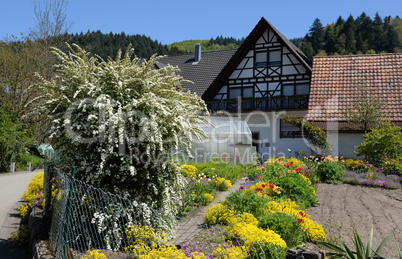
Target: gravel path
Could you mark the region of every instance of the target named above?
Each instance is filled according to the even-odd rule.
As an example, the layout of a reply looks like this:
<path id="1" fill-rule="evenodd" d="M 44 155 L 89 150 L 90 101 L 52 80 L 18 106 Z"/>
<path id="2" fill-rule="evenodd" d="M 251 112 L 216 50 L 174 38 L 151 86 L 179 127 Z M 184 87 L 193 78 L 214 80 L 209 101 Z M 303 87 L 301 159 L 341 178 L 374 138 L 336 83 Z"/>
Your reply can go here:
<path id="1" fill-rule="evenodd" d="M 402 189 L 392 190 L 362 186 L 345 184 L 336 185 L 324 184 L 319 184 L 316 194 L 321 205 L 307 209 L 306 212 L 311 215 L 311 219 L 320 224 L 324 225 L 328 236 L 337 236 L 344 240 L 348 246 L 354 248 L 353 242 L 350 240 L 353 236 L 353 229 L 355 227 L 363 242 L 366 245 L 371 228 L 374 227 L 373 248 L 376 249 L 385 237 L 397 226 L 395 236 L 388 241 L 387 245 L 383 250 L 382 255 L 389 257 L 396 254 L 398 250 L 397 243 L 402 250 Z"/>
<path id="2" fill-rule="evenodd" d="M 207 209 L 219 203 L 219 202 L 224 201 L 229 194 L 233 192 L 238 190 L 242 184 L 246 182 L 247 178 L 243 178 L 238 180 L 233 184 L 231 188 L 226 191 L 221 192 L 217 192 L 217 196 L 215 197 L 214 201 L 207 206 L 203 207 L 193 215 L 189 215 L 183 219 L 179 221 L 177 225 L 175 230 L 176 238 L 170 241 L 169 244 L 179 245 L 193 240 L 196 235 L 201 232 L 203 228 L 202 226 Z"/>

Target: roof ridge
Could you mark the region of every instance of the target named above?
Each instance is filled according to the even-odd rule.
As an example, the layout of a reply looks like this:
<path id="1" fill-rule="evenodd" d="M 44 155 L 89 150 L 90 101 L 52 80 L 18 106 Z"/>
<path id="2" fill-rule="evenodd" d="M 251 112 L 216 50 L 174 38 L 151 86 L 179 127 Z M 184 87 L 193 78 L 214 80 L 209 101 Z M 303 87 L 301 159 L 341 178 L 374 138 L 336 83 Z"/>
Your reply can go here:
<path id="1" fill-rule="evenodd" d="M 314 56 L 313 59 L 328 58 L 336 58 L 353 57 L 360 57 L 377 56 L 394 55 L 402 55 L 402 53 L 377 53 L 375 54 L 362 54 L 344 55 L 336 55 L 318 56 Z"/>

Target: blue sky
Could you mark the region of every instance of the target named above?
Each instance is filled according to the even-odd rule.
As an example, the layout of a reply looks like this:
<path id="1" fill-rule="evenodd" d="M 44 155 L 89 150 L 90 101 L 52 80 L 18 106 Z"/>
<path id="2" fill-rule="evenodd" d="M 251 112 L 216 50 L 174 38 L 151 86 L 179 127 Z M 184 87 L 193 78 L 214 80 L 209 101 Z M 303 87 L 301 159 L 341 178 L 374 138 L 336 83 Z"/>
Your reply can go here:
<path id="1" fill-rule="evenodd" d="M 229 1 L 215 0 L 196 1 L 192 0 L 175 0 L 171 1 L 163 0 L 115 0 L 111 1 L 99 0 L 70 0 L 67 9 L 67 19 L 73 23 L 70 33 L 75 33 L 100 30 L 104 33 L 110 33 L 143 34 L 165 44 L 186 40 L 208 39 L 218 36 L 241 38 L 247 36 L 263 16 L 288 38 L 302 37 L 307 33 L 315 18 L 319 18 L 323 25 L 333 22 L 341 15 L 345 20 L 351 14 L 355 18 L 363 12 L 373 18 L 377 10 L 381 17 L 399 15 L 402 19 L 402 0 L 340 0 L 336 1 L 318 0 L 255 0 L 243 1 L 233 0 Z M 30 28 L 34 27 L 34 14 L 32 0 L 2 0 L 0 20 L 0 39 L 6 36 L 28 33 Z"/>

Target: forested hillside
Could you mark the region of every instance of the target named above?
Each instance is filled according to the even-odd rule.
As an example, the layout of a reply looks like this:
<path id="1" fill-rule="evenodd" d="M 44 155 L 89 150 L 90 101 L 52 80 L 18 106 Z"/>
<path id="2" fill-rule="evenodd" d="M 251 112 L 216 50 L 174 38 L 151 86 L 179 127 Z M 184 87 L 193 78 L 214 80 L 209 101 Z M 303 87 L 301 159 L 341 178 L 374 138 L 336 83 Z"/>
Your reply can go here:
<path id="1" fill-rule="evenodd" d="M 151 38 L 144 35 L 127 35 L 123 32 L 118 34 L 111 33 L 105 34 L 99 31 L 91 32 L 76 34 L 65 35 L 68 43 L 75 43 L 86 50 L 98 55 L 104 59 L 110 57 L 114 58 L 119 48 L 124 52 L 131 43 L 137 56 L 147 58 L 156 53 L 160 55 L 174 55 L 183 54 L 184 52 L 175 47 L 169 47 L 151 39 Z"/>
<path id="2" fill-rule="evenodd" d="M 363 54 L 386 53 L 400 52 L 402 48 L 401 44 L 402 40 L 402 21 L 398 16 L 394 18 L 387 16 L 383 20 L 377 12 L 373 20 L 363 12 L 360 16 L 355 19 L 351 14 L 346 21 L 340 16 L 335 23 L 323 26 L 318 18 L 315 19 L 308 33 L 300 44 L 300 48 L 310 59 L 315 55 L 332 55 Z"/>
<path id="3" fill-rule="evenodd" d="M 240 39 L 236 39 L 232 37 L 226 38 L 222 36 L 219 36 L 214 39 L 212 38 L 209 40 L 188 40 L 180 42 L 176 42 L 169 45 L 168 46 L 169 49 L 177 48 L 179 50 L 185 52 L 194 52 L 195 50 L 195 44 L 200 43 L 202 46 L 202 50 L 205 51 L 213 51 L 222 50 L 235 49 L 239 47 L 242 43 L 244 40 L 244 38 Z"/>
<path id="4" fill-rule="evenodd" d="M 289 39 L 311 59 L 315 55 L 336 55 L 382 53 L 387 52 L 389 53 L 402 51 L 402 20 L 398 16 L 394 18 L 387 16 L 383 18 L 377 13 L 373 19 L 364 13 L 355 19 L 351 14 L 345 21 L 340 15 L 337 20 L 330 24 L 323 26 L 319 18 L 315 19 L 309 31 L 304 38 Z M 123 32 L 119 34 L 110 33 L 105 35 L 101 31 L 64 35 L 69 43 L 75 43 L 87 50 L 100 56 L 105 59 L 109 56 L 114 57 L 119 49 L 125 50 L 131 42 L 137 56 L 147 58 L 156 53 L 169 56 L 195 52 L 195 43 L 201 43 L 203 51 L 211 51 L 233 49 L 238 48 L 244 40 L 231 37 L 218 36 L 209 40 L 188 40 L 165 45 L 144 35 L 127 35 Z"/>

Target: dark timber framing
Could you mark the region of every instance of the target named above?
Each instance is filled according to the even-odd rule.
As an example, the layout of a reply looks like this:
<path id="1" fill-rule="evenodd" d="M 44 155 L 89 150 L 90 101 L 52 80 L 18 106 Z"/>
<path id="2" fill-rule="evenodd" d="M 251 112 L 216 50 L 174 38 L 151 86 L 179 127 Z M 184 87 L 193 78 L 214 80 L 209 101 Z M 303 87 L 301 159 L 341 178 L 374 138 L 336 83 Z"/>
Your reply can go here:
<path id="1" fill-rule="evenodd" d="M 210 110 L 215 111 L 222 110 L 226 110 L 234 112 L 239 110 L 238 104 L 241 104 L 241 110 L 270 110 L 293 109 L 308 109 L 308 97 L 311 74 L 311 61 L 266 20 L 263 17 L 228 63 L 203 95 L 202 98 L 207 101 Z M 284 86 L 288 88 L 284 93 Z M 257 52 L 259 56 L 257 61 Z"/>

